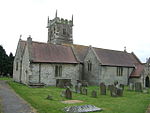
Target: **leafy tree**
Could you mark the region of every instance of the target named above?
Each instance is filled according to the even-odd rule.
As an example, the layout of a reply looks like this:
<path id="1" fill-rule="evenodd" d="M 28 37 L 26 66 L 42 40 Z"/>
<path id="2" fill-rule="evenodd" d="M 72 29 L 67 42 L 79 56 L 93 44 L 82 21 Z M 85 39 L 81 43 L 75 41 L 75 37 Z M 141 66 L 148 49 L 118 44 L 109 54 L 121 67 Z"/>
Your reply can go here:
<path id="1" fill-rule="evenodd" d="M 9 75 L 7 74 L 12 75 L 13 69 L 13 62 L 14 58 L 12 53 L 9 54 L 9 56 L 7 55 L 5 50 L 1 44 L 0 47 L 0 75 L 6 76 Z"/>

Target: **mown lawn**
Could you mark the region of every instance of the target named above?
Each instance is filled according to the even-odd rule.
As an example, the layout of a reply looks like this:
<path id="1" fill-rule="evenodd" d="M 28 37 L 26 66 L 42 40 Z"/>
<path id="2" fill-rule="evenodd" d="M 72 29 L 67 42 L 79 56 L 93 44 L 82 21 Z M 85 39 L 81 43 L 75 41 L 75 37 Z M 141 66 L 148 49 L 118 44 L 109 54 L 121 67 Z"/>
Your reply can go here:
<path id="1" fill-rule="evenodd" d="M 61 91 L 65 89 L 63 89 L 54 87 L 36 88 L 31 88 L 24 85 L 20 84 L 10 81 L 9 84 L 17 93 L 27 101 L 35 108 L 36 108 L 39 113 L 64 113 L 62 109 L 67 106 L 78 105 L 84 105 L 89 104 L 94 105 L 103 109 L 103 111 L 99 112 L 95 112 L 98 113 L 145 113 L 145 112 L 147 108 L 150 103 L 150 94 L 146 94 L 130 91 L 129 91 L 126 89 L 125 89 L 123 97 L 110 97 L 110 95 L 108 91 L 106 96 L 101 96 L 98 91 L 98 96 L 97 98 L 92 98 L 91 96 L 91 92 L 94 88 L 95 90 L 99 91 L 99 88 L 94 86 L 95 87 L 89 87 L 88 90 L 88 96 L 83 95 L 79 94 L 73 93 L 73 100 L 81 100 L 85 102 L 81 103 L 71 104 L 65 104 L 60 102 L 67 99 L 64 99 L 66 98 L 60 96 Z M 48 100 L 46 99 L 47 95 L 51 95 L 53 98 L 53 100 Z"/>

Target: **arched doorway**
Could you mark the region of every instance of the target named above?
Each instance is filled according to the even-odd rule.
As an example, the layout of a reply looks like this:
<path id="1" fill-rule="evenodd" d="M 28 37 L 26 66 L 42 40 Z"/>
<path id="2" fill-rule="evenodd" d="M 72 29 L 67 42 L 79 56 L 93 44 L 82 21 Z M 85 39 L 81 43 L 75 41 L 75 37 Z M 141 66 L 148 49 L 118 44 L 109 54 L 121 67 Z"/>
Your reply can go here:
<path id="1" fill-rule="evenodd" d="M 150 83 L 148 75 L 145 80 L 145 85 L 146 87 L 150 87 Z"/>

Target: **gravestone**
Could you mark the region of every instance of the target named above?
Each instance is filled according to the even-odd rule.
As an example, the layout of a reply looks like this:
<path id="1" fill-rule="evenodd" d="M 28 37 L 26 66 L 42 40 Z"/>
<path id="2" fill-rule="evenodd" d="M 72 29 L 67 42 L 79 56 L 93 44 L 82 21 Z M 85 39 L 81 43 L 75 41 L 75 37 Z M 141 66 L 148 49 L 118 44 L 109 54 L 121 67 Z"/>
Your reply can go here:
<path id="1" fill-rule="evenodd" d="M 82 105 L 80 106 L 73 106 L 65 107 L 64 110 L 66 113 L 82 113 L 89 112 L 102 111 L 102 109 L 97 107 L 93 105 Z"/>
<path id="2" fill-rule="evenodd" d="M 63 90 L 60 95 L 61 97 L 65 97 L 66 93 L 66 92 L 67 91 Z"/>
<path id="3" fill-rule="evenodd" d="M 106 95 L 106 85 L 103 83 L 101 83 L 100 86 L 100 94 L 102 95 Z"/>
<path id="4" fill-rule="evenodd" d="M 72 93 L 70 89 L 68 87 L 65 92 L 65 97 L 68 99 L 72 99 Z"/>
<path id="5" fill-rule="evenodd" d="M 97 93 L 94 89 L 91 94 L 93 98 L 97 98 Z"/>
<path id="6" fill-rule="evenodd" d="M 120 84 L 120 87 L 123 91 L 124 89 L 124 84 Z"/>
<path id="7" fill-rule="evenodd" d="M 129 85 L 129 90 L 132 91 L 134 90 L 134 85 L 135 84 L 131 83 Z"/>
<path id="8" fill-rule="evenodd" d="M 114 85 L 110 85 L 110 95 L 113 97 L 117 97 L 117 89 Z"/>
<path id="9" fill-rule="evenodd" d="M 142 92 L 142 84 L 140 82 L 136 82 L 135 85 L 135 91 L 138 92 Z"/>
<path id="10" fill-rule="evenodd" d="M 87 95 L 87 88 L 83 87 L 82 92 L 83 95 Z"/>
<path id="11" fill-rule="evenodd" d="M 109 85 L 108 84 L 107 89 L 110 90 L 111 85 Z"/>
<path id="12" fill-rule="evenodd" d="M 119 88 L 117 88 L 117 96 L 123 96 L 123 89 Z"/>

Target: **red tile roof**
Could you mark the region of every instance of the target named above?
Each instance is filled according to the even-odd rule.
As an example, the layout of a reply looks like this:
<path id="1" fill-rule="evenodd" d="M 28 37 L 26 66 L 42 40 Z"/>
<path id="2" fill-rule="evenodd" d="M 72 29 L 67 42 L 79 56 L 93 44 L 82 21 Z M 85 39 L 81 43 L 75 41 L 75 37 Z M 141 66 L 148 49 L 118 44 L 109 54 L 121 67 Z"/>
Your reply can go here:
<path id="1" fill-rule="evenodd" d="M 134 77 L 137 78 L 135 77 L 140 77 L 144 69 L 144 65 L 140 64 L 138 64 L 135 66 L 135 70 L 131 73 L 130 77 L 132 78 Z"/>
<path id="2" fill-rule="evenodd" d="M 136 58 L 130 53 L 129 53 L 123 51 L 119 51 L 104 49 L 98 48 L 94 48 L 94 52 L 95 51 L 97 55 L 100 60 L 100 62 L 102 65 L 117 66 L 123 66 L 130 67 L 134 67 L 134 64 L 138 62 Z"/>
<path id="3" fill-rule="evenodd" d="M 62 45 L 57 45 L 45 43 L 33 42 L 32 43 L 32 60 L 33 62 L 52 63 L 79 63 L 76 60 L 71 48 L 71 47 L 64 46 Z"/>
<path id="4" fill-rule="evenodd" d="M 63 45 L 68 46 L 72 47 L 72 48 L 74 52 L 74 53 L 78 59 L 79 61 L 79 62 L 83 63 L 84 59 L 88 52 L 89 47 L 87 46 L 74 44 L 65 44 Z"/>

